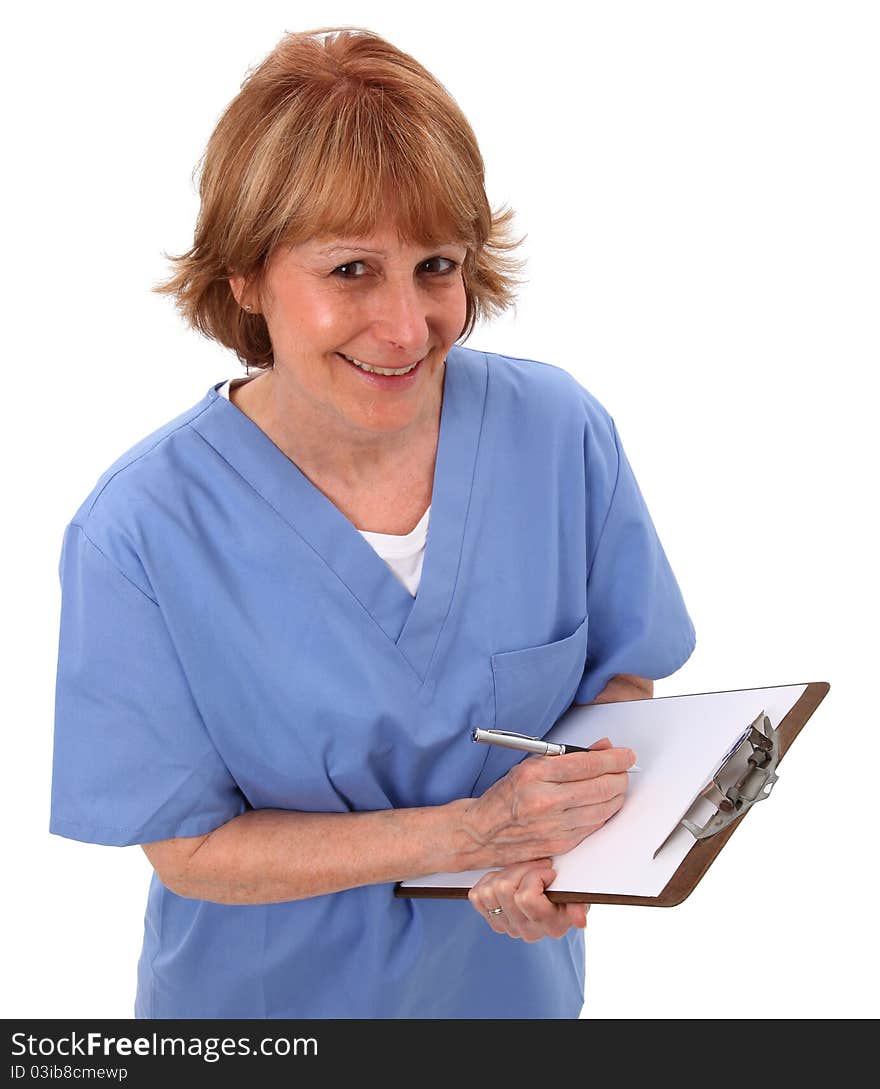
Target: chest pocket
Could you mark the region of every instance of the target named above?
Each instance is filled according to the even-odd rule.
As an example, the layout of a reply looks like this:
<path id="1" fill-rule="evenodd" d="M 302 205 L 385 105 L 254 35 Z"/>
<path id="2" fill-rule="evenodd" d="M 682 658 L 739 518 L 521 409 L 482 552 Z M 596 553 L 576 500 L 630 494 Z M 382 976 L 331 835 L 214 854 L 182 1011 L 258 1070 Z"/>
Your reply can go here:
<path id="1" fill-rule="evenodd" d="M 586 618 L 571 635 L 551 643 L 491 655 L 495 702 L 494 728 L 542 737 L 570 705 L 581 679 L 585 665 L 588 623 Z M 496 746 L 487 746 L 488 751 L 483 768 L 471 794 L 476 797 L 523 758 L 523 754 Z"/>

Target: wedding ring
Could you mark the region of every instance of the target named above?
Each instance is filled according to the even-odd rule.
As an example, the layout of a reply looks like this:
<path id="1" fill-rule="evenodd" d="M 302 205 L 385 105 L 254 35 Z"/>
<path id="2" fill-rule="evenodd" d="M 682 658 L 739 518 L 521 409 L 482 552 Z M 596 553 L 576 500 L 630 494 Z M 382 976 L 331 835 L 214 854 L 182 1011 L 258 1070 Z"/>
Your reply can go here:
<path id="1" fill-rule="evenodd" d="M 500 907 L 497 907 L 492 909 L 488 909 L 488 915 L 497 915 L 503 913 L 504 909 Z"/>

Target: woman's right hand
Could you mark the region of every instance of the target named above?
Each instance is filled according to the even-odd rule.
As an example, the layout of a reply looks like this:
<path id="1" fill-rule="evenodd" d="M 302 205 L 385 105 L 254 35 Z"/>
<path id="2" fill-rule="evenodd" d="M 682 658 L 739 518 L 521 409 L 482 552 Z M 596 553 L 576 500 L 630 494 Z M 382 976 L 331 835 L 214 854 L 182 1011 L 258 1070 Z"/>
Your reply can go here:
<path id="1" fill-rule="evenodd" d="M 476 848 L 473 868 L 498 867 L 565 853 L 602 826 L 622 807 L 628 783 L 627 769 L 636 762 L 636 754 L 628 748 L 615 748 L 606 737 L 593 745 L 590 752 L 569 753 L 563 756 L 532 756 L 525 758 L 469 805 L 465 820 L 466 829 Z"/>

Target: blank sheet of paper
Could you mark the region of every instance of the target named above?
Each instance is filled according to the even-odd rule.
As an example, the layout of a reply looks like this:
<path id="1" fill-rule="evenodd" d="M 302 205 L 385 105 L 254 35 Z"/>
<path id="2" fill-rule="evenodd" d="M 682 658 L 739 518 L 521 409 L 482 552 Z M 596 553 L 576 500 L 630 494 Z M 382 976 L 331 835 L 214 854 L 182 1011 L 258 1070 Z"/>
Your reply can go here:
<path id="1" fill-rule="evenodd" d="M 725 692 L 697 694 L 571 708 L 544 737 L 548 740 L 587 746 L 606 736 L 617 746 L 634 749 L 641 771 L 630 775 L 625 805 L 611 820 L 569 852 L 553 859 L 557 875 L 549 890 L 619 895 L 658 896 L 695 842 L 688 830 L 679 828 L 655 859 L 653 854 L 709 782 L 731 747 L 763 709 L 776 729 L 805 690 L 805 684 Z M 451 874 L 435 874 L 401 883 L 403 887 L 430 887 L 471 888 L 487 869 Z M 688 814 L 696 823 L 703 824 L 716 810 L 702 799 Z"/>

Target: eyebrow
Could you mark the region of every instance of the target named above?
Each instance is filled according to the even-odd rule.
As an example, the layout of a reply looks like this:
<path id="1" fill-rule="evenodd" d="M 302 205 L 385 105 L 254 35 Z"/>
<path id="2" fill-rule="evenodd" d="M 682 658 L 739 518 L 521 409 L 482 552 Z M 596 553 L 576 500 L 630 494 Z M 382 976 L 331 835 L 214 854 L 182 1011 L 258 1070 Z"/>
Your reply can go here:
<path id="1" fill-rule="evenodd" d="M 317 251 L 320 255 L 330 255 L 355 250 L 377 256 L 386 256 L 385 251 L 375 251 L 364 248 L 355 243 L 348 243 L 350 244 L 334 245 L 322 248 Z"/>
<path id="2" fill-rule="evenodd" d="M 339 253 L 355 251 L 375 256 L 386 257 L 385 251 L 376 251 L 365 248 L 354 242 L 343 244 L 336 244 L 321 248 L 316 251 L 319 256 L 332 256 Z M 450 241 L 438 244 L 442 247 L 446 245 L 453 246 L 459 246 L 463 244 Z M 431 247 L 423 247 L 427 250 Z"/>

